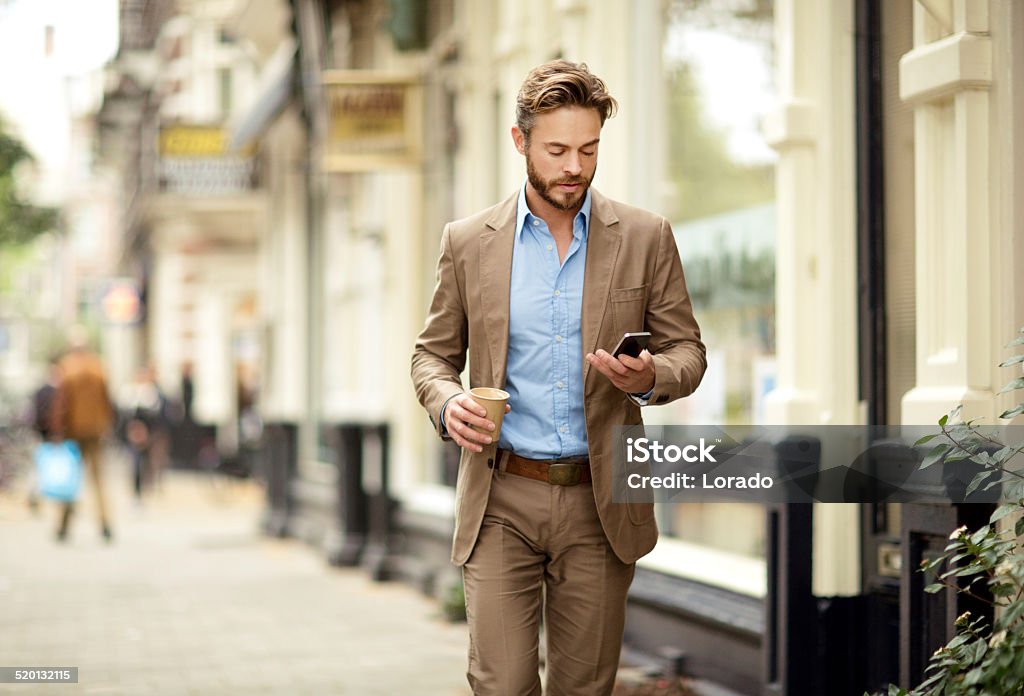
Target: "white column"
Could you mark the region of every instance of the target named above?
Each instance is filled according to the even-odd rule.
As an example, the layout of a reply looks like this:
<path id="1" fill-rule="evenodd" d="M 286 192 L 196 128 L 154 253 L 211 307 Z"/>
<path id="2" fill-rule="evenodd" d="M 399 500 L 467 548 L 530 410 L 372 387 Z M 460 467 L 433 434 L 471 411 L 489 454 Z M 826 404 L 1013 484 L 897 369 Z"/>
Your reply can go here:
<path id="1" fill-rule="evenodd" d="M 194 374 L 196 420 L 202 423 L 216 424 L 227 423 L 233 417 L 235 410 L 234 380 L 230 341 L 231 314 L 229 304 L 231 298 L 228 294 L 212 289 L 205 293 L 205 299 L 196 309 L 196 352 L 199 357 L 195 363 Z"/>
<path id="2" fill-rule="evenodd" d="M 262 416 L 267 420 L 298 422 L 306 408 L 306 374 L 309 357 L 309 341 L 306 286 L 308 269 L 306 246 L 304 177 L 293 153 L 300 146 L 302 135 L 295 111 L 288 110 L 268 136 L 269 167 L 273 168 L 270 214 L 260 260 L 263 270 L 261 293 L 261 308 L 269 342 L 266 347 L 264 392 L 261 399 Z"/>
<path id="3" fill-rule="evenodd" d="M 988 0 L 918 0 L 914 6 L 914 49 L 900 60 L 900 96 L 915 108 L 916 320 L 916 386 L 902 398 L 902 423 L 931 425 L 958 403 L 963 403 L 963 419 L 983 418 L 989 421 L 996 415 L 992 384 L 993 364 L 999 360 L 993 346 L 1006 341 L 993 334 L 993 305 L 999 303 L 1000 290 L 992 284 L 997 268 L 993 255 L 994 236 L 991 224 L 990 148 L 993 144 L 989 110 L 992 63 Z"/>
<path id="4" fill-rule="evenodd" d="M 422 324 L 421 288 L 424 284 L 421 259 L 428 251 L 423 239 L 434 237 L 422 228 L 423 210 L 423 178 L 418 170 L 389 177 L 396 192 L 401 190 L 406 205 L 400 210 L 394 208 L 386 241 L 386 314 L 380 323 L 385 339 L 377 345 L 386 364 L 396 367 L 388 370 L 387 398 L 391 413 L 390 463 L 394 478 L 392 486 L 394 492 L 404 491 L 425 480 L 435 481 L 433 462 L 425 461 L 423 453 L 437 451 L 432 445 L 436 437 L 424 427 L 425 415 L 415 396 L 409 376 L 409 367 L 413 344 Z M 431 243 L 429 250 L 433 256 L 434 247 Z"/>
<path id="5" fill-rule="evenodd" d="M 777 227 L 776 254 L 776 292 L 778 387 L 766 397 L 766 421 L 781 424 L 856 424 L 862 419 L 857 390 L 857 358 L 854 73 L 853 4 L 848 0 L 824 3 L 814 0 L 781 0 L 775 4 L 775 38 L 779 105 L 765 125 L 769 142 L 779 153 L 776 175 Z M 828 504 L 814 507 L 813 588 L 818 596 L 853 594 L 859 591 L 859 529 L 857 505 Z"/>

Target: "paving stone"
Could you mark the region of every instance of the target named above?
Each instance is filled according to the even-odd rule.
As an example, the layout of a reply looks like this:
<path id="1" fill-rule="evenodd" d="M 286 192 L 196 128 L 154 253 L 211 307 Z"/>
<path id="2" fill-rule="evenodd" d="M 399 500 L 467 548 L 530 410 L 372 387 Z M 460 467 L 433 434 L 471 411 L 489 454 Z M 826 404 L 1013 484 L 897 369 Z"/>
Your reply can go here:
<path id="1" fill-rule="evenodd" d="M 18 491 L 0 493 L 0 666 L 78 666 L 79 685 L 0 685 L 0 693 L 63 694 L 261 694 L 469 696 L 465 677 L 467 638 L 465 626 L 442 622 L 437 605 L 405 584 L 372 582 L 359 571 L 331 568 L 318 553 L 298 541 L 265 538 L 257 531 L 265 493 L 251 482 L 216 489 L 200 476 L 186 472 L 167 472 L 163 488 L 137 508 L 129 497 L 127 469 L 114 462 L 107 478 L 115 538 L 109 546 L 101 538 L 92 511 L 89 490 L 76 515 L 67 543 L 57 544 L 53 537 L 57 510 L 45 504 L 39 517 L 31 514 Z"/>

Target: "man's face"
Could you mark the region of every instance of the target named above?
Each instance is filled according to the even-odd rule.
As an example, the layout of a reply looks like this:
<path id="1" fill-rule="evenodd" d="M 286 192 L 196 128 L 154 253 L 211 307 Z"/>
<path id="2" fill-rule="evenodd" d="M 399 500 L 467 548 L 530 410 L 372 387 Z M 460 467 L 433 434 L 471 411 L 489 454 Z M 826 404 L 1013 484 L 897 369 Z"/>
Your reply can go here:
<path id="1" fill-rule="evenodd" d="M 525 135 L 514 126 L 512 130 L 517 149 L 526 157 L 528 181 L 533 190 L 545 201 L 557 209 L 565 211 L 574 210 L 580 206 L 596 172 L 598 147 L 601 128 L 600 116 L 596 110 L 574 106 L 566 106 L 537 116 L 527 145 Z"/>

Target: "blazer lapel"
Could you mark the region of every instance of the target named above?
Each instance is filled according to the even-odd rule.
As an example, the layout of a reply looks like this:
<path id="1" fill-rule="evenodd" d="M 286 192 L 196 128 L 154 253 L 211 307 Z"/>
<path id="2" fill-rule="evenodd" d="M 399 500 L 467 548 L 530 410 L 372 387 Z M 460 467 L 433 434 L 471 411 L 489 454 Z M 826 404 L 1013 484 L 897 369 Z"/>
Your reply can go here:
<path id="1" fill-rule="evenodd" d="M 592 212 L 588 236 L 583 295 L 582 318 L 582 339 L 583 355 L 599 349 L 597 344 L 603 319 L 607 308 L 610 285 L 621 239 L 617 216 L 606 198 L 592 188 Z M 584 363 L 584 382 L 588 376 L 590 369 L 589 363 Z"/>
<path id="2" fill-rule="evenodd" d="M 511 265 L 515 235 L 516 208 L 518 197 L 518 192 L 498 206 L 486 223 L 487 228 L 481 236 L 479 261 L 481 305 L 484 309 L 484 322 L 491 361 L 491 371 L 497 387 L 501 388 L 505 385 L 509 331 Z"/>

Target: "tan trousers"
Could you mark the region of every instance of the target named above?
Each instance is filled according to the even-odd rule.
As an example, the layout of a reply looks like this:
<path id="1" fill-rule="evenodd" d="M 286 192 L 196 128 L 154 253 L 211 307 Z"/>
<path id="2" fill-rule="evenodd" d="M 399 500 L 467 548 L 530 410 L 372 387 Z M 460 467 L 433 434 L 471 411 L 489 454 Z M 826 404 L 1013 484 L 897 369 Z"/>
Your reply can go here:
<path id="1" fill-rule="evenodd" d="M 102 441 L 98 438 L 77 440 L 82 456 L 86 474 L 89 480 L 94 493 L 97 512 L 101 528 L 105 529 L 109 528 L 109 521 L 104 493 L 101 458 L 103 449 Z M 74 503 L 65 503 L 62 510 L 59 533 L 66 533 L 74 508 Z"/>
<path id="2" fill-rule="evenodd" d="M 546 693 L 550 696 L 598 696 L 612 693 L 622 643 L 627 593 L 634 574 L 634 564 L 623 564 L 612 552 L 600 524 L 591 485 L 558 486 L 509 474 L 497 474 L 492 480 L 490 497 L 477 543 L 463 570 L 470 637 L 468 678 L 475 695 L 525 696 L 541 694 L 538 659 L 539 625 L 543 591 L 547 650 Z"/>

